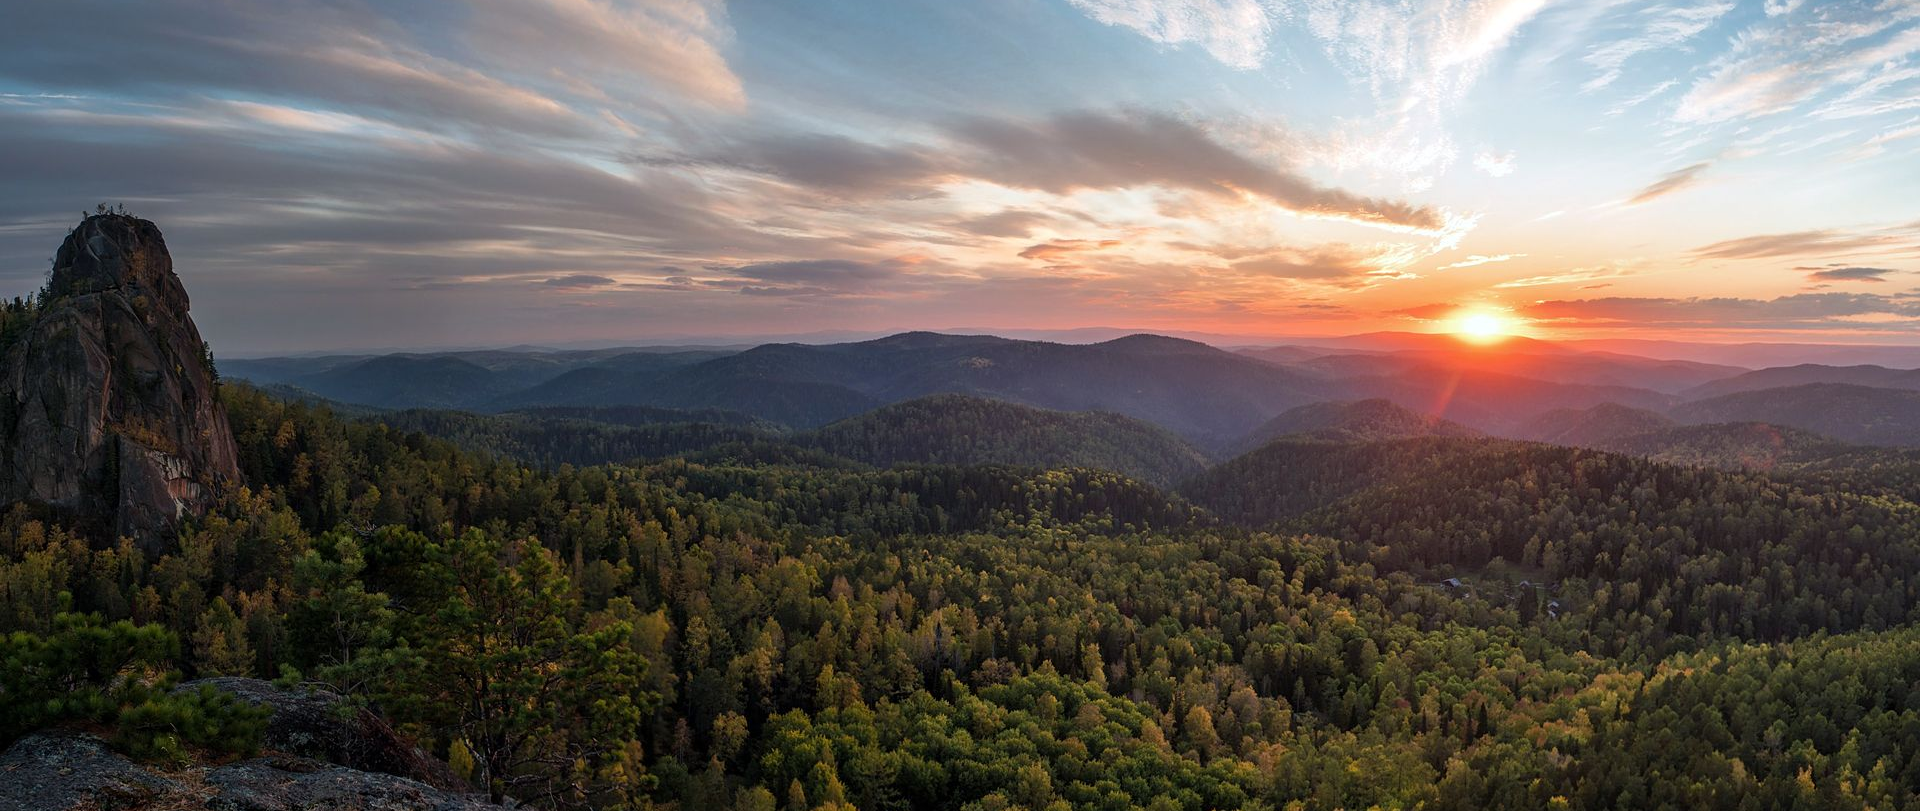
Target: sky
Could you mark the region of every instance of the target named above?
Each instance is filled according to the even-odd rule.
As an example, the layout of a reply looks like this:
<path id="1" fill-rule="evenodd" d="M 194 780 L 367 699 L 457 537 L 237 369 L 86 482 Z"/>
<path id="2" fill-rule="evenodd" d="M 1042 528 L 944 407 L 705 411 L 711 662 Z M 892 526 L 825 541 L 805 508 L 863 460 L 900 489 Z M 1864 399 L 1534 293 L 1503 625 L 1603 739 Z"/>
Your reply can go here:
<path id="1" fill-rule="evenodd" d="M 240 354 L 381 347 L 497 346 L 898 329 L 1130 328 L 1256 337 L 1443 330 L 1471 311 L 1533 336 L 1920 343 L 1920 0 L 947 0 L 144 0 L 10 0 L 0 17 L 0 295 L 24 295 L 41 285 L 61 237 L 95 203 L 121 204 L 161 225 L 215 351 Z"/>

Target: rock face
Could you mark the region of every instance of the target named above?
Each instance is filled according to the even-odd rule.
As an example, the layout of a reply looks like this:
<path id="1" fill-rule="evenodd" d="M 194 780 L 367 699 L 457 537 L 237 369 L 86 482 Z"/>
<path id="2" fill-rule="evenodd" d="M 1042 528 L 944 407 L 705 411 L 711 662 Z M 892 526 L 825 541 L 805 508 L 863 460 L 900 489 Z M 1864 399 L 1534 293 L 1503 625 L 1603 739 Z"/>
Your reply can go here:
<path id="1" fill-rule="evenodd" d="M 47 811 L 171 811 L 190 808 L 217 811 L 495 811 L 501 808 L 464 789 L 446 765 L 405 743 L 372 714 L 348 706 L 335 694 L 313 691 L 282 691 L 263 681 L 239 678 L 217 678 L 184 683 L 177 689 L 194 691 L 207 684 L 272 709 L 259 757 L 221 765 L 201 765 L 165 770 L 135 764 L 87 733 L 65 730 L 42 731 L 18 740 L 0 756 L 0 809 L 43 809 Z"/>
<path id="2" fill-rule="evenodd" d="M 262 741 L 263 749 L 321 760 L 359 770 L 405 777 L 440 788 L 455 789 L 461 784 L 444 763 L 424 753 L 399 736 L 377 715 L 346 703 L 341 696 L 322 690 L 283 691 L 263 680 L 234 677 L 220 677 L 183 682 L 176 690 L 193 691 L 207 684 L 257 706 L 266 706 L 272 710 Z"/>
<path id="3" fill-rule="evenodd" d="M 0 391 L 0 499 L 44 504 L 98 530 L 133 537 L 151 551 L 171 537 L 179 518 L 204 511 L 223 487 L 239 479 L 235 445 L 198 330 L 188 315 L 189 302 L 158 228 L 149 221 L 119 214 L 88 216 L 59 247 L 38 318 L 25 336 L 7 351 Z"/>

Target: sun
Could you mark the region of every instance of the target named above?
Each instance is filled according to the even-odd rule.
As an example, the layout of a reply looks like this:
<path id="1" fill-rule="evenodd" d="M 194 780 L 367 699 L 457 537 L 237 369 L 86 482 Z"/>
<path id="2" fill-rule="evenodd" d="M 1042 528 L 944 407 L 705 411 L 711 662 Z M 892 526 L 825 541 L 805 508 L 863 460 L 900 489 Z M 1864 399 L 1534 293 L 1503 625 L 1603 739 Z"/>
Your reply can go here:
<path id="1" fill-rule="evenodd" d="M 1510 326 L 1505 319 L 1496 314 L 1485 312 L 1469 312 L 1456 317 L 1453 331 L 1459 338 L 1476 343 L 1491 343 L 1508 337 L 1511 331 Z"/>

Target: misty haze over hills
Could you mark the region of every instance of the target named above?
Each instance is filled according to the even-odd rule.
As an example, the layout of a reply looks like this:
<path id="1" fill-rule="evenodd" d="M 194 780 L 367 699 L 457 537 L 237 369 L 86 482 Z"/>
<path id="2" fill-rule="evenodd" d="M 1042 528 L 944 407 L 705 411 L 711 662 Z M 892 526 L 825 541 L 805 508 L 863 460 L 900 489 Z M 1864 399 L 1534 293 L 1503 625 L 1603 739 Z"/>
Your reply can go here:
<path id="1" fill-rule="evenodd" d="M 639 406 L 730 411 L 802 431 L 911 398 L 944 393 L 967 394 L 1054 410 L 1113 412 L 1161 426 L 1215 455 L 1246 444 L 1246 437 L 1290 408 L 1314 403 L 1377 400 L 1487 434 L 1531 440 L 1618 434 L 1568 424 L 1612 408 L 1679 423 L 1766 422 L 1860 444 L 1920 445 L 1920 394 L 1920 372 L 1876 366 L 1811 364 L 1761 368 L 1647 357 L 1593 348 L 1596 342 L 1553 342 L 1517 337 L 1482 345 L 1443 335 L 1373 334 L 1332 341 L 1343 346 L 1284 345 L 1230 350 L 1179 338 L 1138 334 L 1081 344 L 916 331 L 846 344 L 763 344 L 745 349 L 654 347 L 578 350 L 518 349 L 226 360 L 224 373 L 260 384 L 290 387 L 330 401 L 388 409 L 457 409 L 484 413 L 557 406 Z M 1845 351 L 1891 354 L 1891 348 L 1851 348 Z"/>

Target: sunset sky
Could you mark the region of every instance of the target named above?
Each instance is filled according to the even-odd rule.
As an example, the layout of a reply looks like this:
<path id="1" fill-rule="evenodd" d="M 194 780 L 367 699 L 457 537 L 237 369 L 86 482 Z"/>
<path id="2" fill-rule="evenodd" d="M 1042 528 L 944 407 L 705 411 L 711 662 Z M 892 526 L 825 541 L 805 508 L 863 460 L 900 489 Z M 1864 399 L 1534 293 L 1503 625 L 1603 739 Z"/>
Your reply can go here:
<path id="1" fill-rule="evenodd" d="M 36 289 L 65 230 L 98 201 L 123 203 L 165 230 L 203 331 L 221 352 L 789 335 L 827 330 L 1116 327 L 1271 337 L 1440 328 L 1464 309 L 1500 314 L 1532 335 L 1920 342 L 1920 0 L 1391 1 L 1373 0 L 625 0 L 429 0 L 392 2 L 14 0 L 0 17 L 0 293 Z"/>

